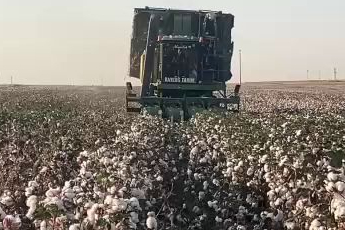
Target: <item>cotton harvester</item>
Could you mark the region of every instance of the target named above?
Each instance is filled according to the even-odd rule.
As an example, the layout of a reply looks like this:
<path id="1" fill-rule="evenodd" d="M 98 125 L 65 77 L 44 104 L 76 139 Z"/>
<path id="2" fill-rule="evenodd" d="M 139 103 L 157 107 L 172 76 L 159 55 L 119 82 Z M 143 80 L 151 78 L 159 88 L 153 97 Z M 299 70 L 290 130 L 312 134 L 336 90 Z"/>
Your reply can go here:
<path id="1" fill-rule="evenodd" d="M 134 94 L 131 82 L 126 82 L 126 106 L 127 112 L 144 112 L 155 115 L 176 120 L 189 118 L 198 112 L 215 109 L 238 111 L 240 103 L 239 90 L 241 85 L 236 85 L 233 93 L 228 96 L 226 82 L 232 78 L 231 67 L 231 62 L 233 51 L 233 45 L 231 32 L 234 25 L 234 16 L 220 12 L 179 10 L 151 8 L 136 8 L 134 16 L 130 55 L 130 77 L 139 78 L 142 84 L 140 96 Z"/>

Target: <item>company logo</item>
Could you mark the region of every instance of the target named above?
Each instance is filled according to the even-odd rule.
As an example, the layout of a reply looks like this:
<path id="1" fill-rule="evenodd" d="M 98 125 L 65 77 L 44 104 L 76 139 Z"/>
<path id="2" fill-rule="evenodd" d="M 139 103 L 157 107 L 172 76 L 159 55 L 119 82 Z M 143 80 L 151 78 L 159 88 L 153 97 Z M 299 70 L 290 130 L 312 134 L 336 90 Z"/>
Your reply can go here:
<path id="1" fill-rule="evenodd" d="M 180 77 L 182 78 L 176 77 L 165 77 L 164 80 L 165 82 L 172 83 L 196 83 L 196 79 L 194 78 L 188 78 Z"/>

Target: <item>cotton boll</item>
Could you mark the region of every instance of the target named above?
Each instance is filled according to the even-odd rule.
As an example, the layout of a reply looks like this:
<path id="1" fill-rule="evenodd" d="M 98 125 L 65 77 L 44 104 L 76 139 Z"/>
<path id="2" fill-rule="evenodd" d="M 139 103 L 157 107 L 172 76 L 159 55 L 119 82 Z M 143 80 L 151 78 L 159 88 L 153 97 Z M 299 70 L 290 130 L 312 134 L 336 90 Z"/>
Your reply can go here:
<path id="1" fill-rule="evenodd" d="M 284 225 L 285 226 L 287 230 L 295 230 L 297 225 L 293 222 L 289 221 L 290 222 L 285 222 Z"/>
<path id="2" fill-rule="evenodd" d="M 280 210 L 278 210 L 278 211 L 274 218 L 274 221 L 278 222 L 282 222 L 284 218 L 284 213 Z"/>
<path id="3" fill-rule="evenodd" d="M 106 205 L 111 205 L 113 203 L 113 199 L 111 195 L 107 195 L 105 198 L 103 203 Z"/>
<path id="4" fill-rule="evenodd" d="M 201 164 L 206 164 L 207 163 L 207 159 L 208 158 L 204 157 L 200 159 L 199 162 Z"/>
<path id="5" fill-rule="evenodd" d="M 269 190 L 271 191 L 267 192 L 267 195 L 270 201 L 273 201 L 275 199 L 276 195 L 274 190 Z"/>
<path id="6" fill-rule="evenodd" d="M 222 223 L 223 221 L 223 219 L 217 216 L 216 215 L 215 221 L 218 223 Z"/>
<path id="7" fill-rule="evenodd" d="M 79 205 L 83 203 L 83 198 L 81 197 L 76 200 L 76 204 L 78 204 Z"/>
<path id="8" fill-rule="evenodd" d="M 84 180 L 83 180 L 80 185 L 80 186 L 84 188 L 87 187 L 87 182 Z"/>
<path id="9" fill-rule="evenodd" d="M 295 184 L 293 180 L 290 180 L 288 184 L 289 188 L 291 189 L 295 188 Z"/>
<path id="10" fill-rule="evenodd" d="M 96 220 L 96 214 L 94 209 L 92 208 L 90 209 L 88 209 L 87 212 L 87 220 L 92 224 L 94 224 Z"/>
<path id="11" fill-rule="evenodd" d="M 28 197 L 32 195 L 34 189 L 31 187 L 27 187 L 29 188 L 25 188 L 25 196 Z"/>
<path id="12" fill-rule="evenodd" d="M 46 197 L 52 197 L 56 196 L 60 193 L 60 189 L 59 188 L 55 189 L 51 189 L 53 188 L 50 189 L 45 193 Z"/>
<path id="13" fill-rule="evenodd" d="M 201 210 L 198 206 L 194 206 L 192 210 L 194 213 L 198 214 L 200 211 Z"/>
<path id="14" fill-rule="evenodd" d="M 278 165 L 281 167 L 289 161 L 287 160 L 289 160 L 287 156 L 284 156 L 281 160 Z"/>
<path id="15" fill-rule="evenodd" d="M 299 199 L 296 203 L 296 209 L 299 210 L 304 210 L 305 205 L 304 204 L 304 200 L 303 199 Z"/>
<path id="16" fill-rule="evenodd" d="M 136 197 L 132 197 L 131 199 L 130 197 L 129 204 L 132 208 L 140 209 L 140 206 L 139 201 Z"/>
<path id="17" fill-rule="evenodd" d="M 39 173 L 42 174 L 48 171 L 48 167 L 44 166 L 43 166 Z"/>
<path id="18" fill-rule="evenodd" d="M 47 230 L 47 225 L 46 221 L 42 221 L 40 224 L 40 230 Z"/>
<path id="19" fill-rule="evenodd" d="M 220 184 L 220 183 L 217 179 L 213 179 L 212 183 L 217 186 L 221 185 Z"/>
<path id="20" fill-rule="evenodd" d="M 140 199 L 145 199 L 146 197 L 145 191 L 142 191 L 144 190 L 134 188 L 134 189 L 131 190 L 131 194 L 132 196 L 137 198 Z"/>
<path id="21" fill-rule="evenodd" d="M 254 173 L 254 169 L 251 167 L 249 167 L 247 171 L 247 175 L 250 176 L 252 176 Z"/>
<path id="22" fill-rule="evenodd" d="M 302 164 L 301 165 L 301 161 L 297 159 L 297 160 L 293 162 L 293 167 L 296 169 L 300 169 Z"/>
<path id="23" fill-rule="evenodd" d="M 192 174 L 192 171 L 189 167 L 187 170 L 187 174 L 190 178 Z"/>
<path id="24" fill-rule="evenodd" d="M 86 204 L 85 202 L 84 208 L 88 209 L 92 207 L 93 205 L 93 203 L 91 202 L 87 202 Z"/>
<path id="25" fill-rule="evenodd" d="M 82 189 L 78 186 L 74 186 L 73 189 L 74 192 L 77 193 L 81 193 L 82 191 Z"/>
<path id="26" fill-rule="evenodd" d="M 127 203 L 122 199 L 113 199 L 113 205 L 112 209 L 115 211 L 122 211 L 127 209 Z"/>
<path id="27" fill-rule="evenodd" d="M 237 166 L 234 167 L 234 171 L 240 173 L 244 172 L 243 171 L 243 168 L 242 167 L 237 165 Z"/>
<path id="28" fill-rule="evenodd" d="M 194 173 L 194 178 L 196 181 L 200 180 L 200 175 L 198 173 Z"/>
<path id="29" fill-rule="evenodd" d="M 334 190 L 335 184 L 333 182 L 329 182 L 325 185 L 327 186 L 325 187 L 328 192 L 332 192 Z"/>
<path id="30" fill-rule="evenodd" d="M 79 224 L 74 224 L 70 226 L 69 229 L 70 230 L 79 230 L 80 229 Z"/>
<path id="31" fill-rule="evenodd" d="M 268 155 L 266 154 L 262 156 L 260 160 L 260 163 L 266 163 L 267 159 L 268 159 Z"/>
<path id="32" fill-rule="evenodd" d="M 279 199 L 276 199 L 275 204 L 275 206 L 279 206 L 283 204 L 283 200 L 281 198 L 277 198 Z"/>
<path id="33" fill-rule="evenodd" d="M 138 213 L 134 212 L 130 212 L 131 221 L 136 224 L 140 222 L 139 221 Z"/>
<path id="34" fill-rule="evenodd" d="M 269 204 L 271 208 L 275 209 L 276 207 L 275 202 L 274 201 L 270 201 Z"/>
<path id="35" fill-rule="evenodd" d="M 345 183 L 341 181 L 339 181 L 335 183 L 335 187 L 337 188 L 338 192 L 340 192 L 340 193 L 344 191 L 345 189 Z"/>
<path id="36" fill-rule="evenodd" d="M 338 175 L 332 172 L 331 172 L 327 174 L 327 179 L 330 181 L 336 181 L 338 179 Z"/>
<path id="37" fill-rule="evenodd" d="M 8 195 L 4 195 L 6 196 L 1 197 L 0 202 L 6 206 L 9 207 L 13 205 L 14 203 L 13 199 L 9 196 Z"/>
<path id="38" fill-rule="evenodd" d="M 228 161 L 226 165 L 227 167 L 231 167 L 235 164 L 233 162 L 229 161 Z"/>
<path id="39" fill-rule="evenodd" d="M 48 198 L 46 203 L 45 201 L 45 203 L 46 207 L 48 205 L 56 205 L 59 210 L 65 210 L 64 204 L 63 204 L 62 200 L 57 197 L 51 197 L 53 198 Z"/>
<path id="40" fill-rule="evenodd" d="M 28 206 L 29 208 L 35 206 L 36 206 L 37 202 L 37 196 L 31 195 L 33 196 L 30 196 L 26 201 L 27 208 Z"/>
<path id="41" fill-rule="evenodd" d="M 203 190 L 207 190 L 207 189 L 209 185 L 210 184 L 206 181 L 204 181 L 203 184 Z"/>
<path id="42" fill-rule="evenodd" d="M 203 200 L 205 196 L 205 192 L 201 191 L 200 191 L 198 195 L 199 200 Z"/>
<path id="43" fill-rule="evenodd" d="M 70 189 L 71 187 L 71 181 L 65 181 L 63 189 L 64 192 L 66 189 Z"/>
<path id="44" fill-rule="evenodd" d="M 290 123 L 286 122 L 280 126 L 283 128 L 287 128 L 285 127 Z"/>
<path id="45" fill-rule="evenodd" d="M 113 196 L 115 194 L 117 190 L 115 186 L 113 186 L 110 188 L 110 192 Z"/>
<path id="46" fill-rule="evenodd" d="M 243 214 L 247 213 L 247 211 L 245 207 L 243 206 L 239 206 L 238 211 L 238 212 Z"/>
<path id="47" fill-rule="evenodd" d="M 264 220 L 267 218 L 267 212 L 265 211 L 260 213 L 260 218 Z"/>
<path id="48" fill-rule="evenodd" d="M 39 184 L 35 181 L 29 181 L 28 186 L 29 187 L 35 188 L 39 187 Z"/>
<path id="49" fill-rule="evenodd" d="M 196 145 L 195 147 L 193 147 L 190 153 L 192 155 L 197 155 L 199 153 L 199 149 Z"/>
<path id="50" fill-rule="evenodd" d="M 316 164 L 318 167 L 322 167 L 323 166 L 323 162 L 319 160 L 318 160 Z"/>
<path id="51" fill-rule="evenodd" d="M 156 230 L 158 226 L 157 221 L 155 217 L 155 213 L 154 212 L 150 212 L 146 215 L 148 215 L 148 217 L 146 221 L 146 225 L 148 229 L 155 230 Z"/>
<path id="52" fill-rule="evenodd" d="M 297 137 L 301 135 L 302 134 L 302 130 L 298 130 L 297 129 L 296 134 Z"/>
<path id="53" fill-rule="evenodd" d="M 345 206 L 342 205 L 338 207 L 337 208 L 334 213 L 334 216 L 336 220 L 340 219 L 345 217 Z"/>
<path id="54" fill-rule="evenodd" d="M 272 181 L 270 173 L 266 173 L 264 176 L 266 183 L 271 183 Z"/>
<path id="55" fill-rule="evenodd" d="M 309 229 L 310 230 L 318 230 L 321 225 L 321 223 L 318 219 L 314 219 L 311 223 Z"/>
<path id="56" fill-rule="evenodd" d="M 118 136 L 122 133 L 121 130 L 117 130 L 116 133 L 117 137 Z"/>
<path id="57" fill-rule="evenodd" d="M 237 230 L 246 230 L 246 227 L 242 225 L 238 225 L 237 228 Z"/>
<path id="58" fill-rule="evenodd" d="M 64 196 L 69 199 L 73 199 L 75 197 L 75 193 L 73 192 L 68 192 L 64 193 Z"/>
<path id="59" fill-rule="evenodd" d="M 251 155 L 248 155 L 247 158 L 250 162 L 254 161 L 255 157 Z"/>

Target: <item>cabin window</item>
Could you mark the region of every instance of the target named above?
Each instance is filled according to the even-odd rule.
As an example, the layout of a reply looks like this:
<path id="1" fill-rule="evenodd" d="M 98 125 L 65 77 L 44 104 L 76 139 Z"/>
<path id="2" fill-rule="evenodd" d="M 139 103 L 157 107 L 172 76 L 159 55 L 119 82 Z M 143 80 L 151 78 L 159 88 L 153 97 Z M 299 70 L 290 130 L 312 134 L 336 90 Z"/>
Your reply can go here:
<path id="1" fill-rule="evenodd" d="M 191 15 L 183 14 L 178 14 L 174 15 L 174 34 L 177 35 L 191 35 L 192 31 L 191 30 L 192 25 Z"/>

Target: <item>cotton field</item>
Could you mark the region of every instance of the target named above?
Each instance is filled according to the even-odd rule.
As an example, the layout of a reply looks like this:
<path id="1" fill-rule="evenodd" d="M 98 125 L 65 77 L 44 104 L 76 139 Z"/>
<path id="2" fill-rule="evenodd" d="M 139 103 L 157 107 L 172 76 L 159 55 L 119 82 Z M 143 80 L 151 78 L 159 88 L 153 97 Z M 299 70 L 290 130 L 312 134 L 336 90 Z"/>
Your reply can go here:
<path id="1" fill-rule="evenodd" d="M 174 123 L 154 117 L 126 114 L 124 107 L 124 89 L 113 87 L 32 87 L 26 86 L 0 87 L 0 209 L 1 229 L 79 230 L 152 229 L 158 230 L 187 229 L 223 230 L 296 229 L 318 230 L 331 229 L 345 229 L 342 225 L 345 221 L 345 85 L 325 83 L 299 85 L 293 84 L 250 84 L 243 87 L 243 104 L 241 113 L 220 114 L 205 112 L 185 123 Z"/>

